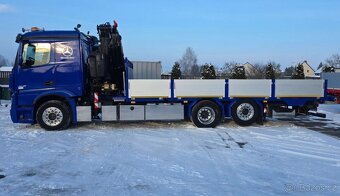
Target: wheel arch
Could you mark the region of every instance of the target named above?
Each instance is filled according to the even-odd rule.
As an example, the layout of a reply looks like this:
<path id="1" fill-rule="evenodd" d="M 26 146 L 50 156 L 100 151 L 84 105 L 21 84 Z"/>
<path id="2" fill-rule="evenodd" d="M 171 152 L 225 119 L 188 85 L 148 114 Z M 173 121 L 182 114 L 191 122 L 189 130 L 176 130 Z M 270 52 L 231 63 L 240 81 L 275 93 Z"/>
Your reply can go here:
<path id="1" fill-rule="evenodd" d="M 39 107 L 44 103 L 51 100 L 56 100 L 64 102 L 70 109 L 73 123 L 77 122 L 76 121 L 76 107 L 75 99 L 72 97 L 75 96 L 71 93 L 67 92 L 61 92 L 55 91 L 57 92 L 52 92 L 43 94 L 36 98 L 33 103 L 34 107 L 33 113 L 34 123 L 36 123 L 36 113 Z"/>
<path id="2" fill-rule="evenodd" d="M 213 101 L 210 99 L 202 99 L 198 101 L 197 102 L 197 103 L 193 105 L 191 112 L 191 120 L 197 127 L 202 128 L 213 128 L 217 126 L 222 120 L 223 112 L 222 114 L 223 108 L 219 103 L 218 105 L 218 101 Z"/>
<path id="3" fill-rule="evenodd" d="M 255 103 L 256 103 L 257 106 L 260 111 L 263 111 L 264 106 L 263 101 L 262 99 L 248 98 L 237 98 L 233 99 L 229 104 L 228 111 L 229 114 L 231 114 L 231 111 L 233 107 L 237 102 L 242 101 L 251 101 Z"/>
<path id="4" fill-rule="evenodd" d="M 262 122 L 264 115 L 264 106 L 265 108 L 263 101 L 264 101 L 263 99 L 253 98 L 238 98 L 233 100 L 232 100 L 229 105 L 228 111 L 230 115 L 231 118 L 235 121 L 236 121 L 234 115 L 233 117 L 233 112 L 232 112 L 235 105 L 241 103 L 249 102 L 250 103 L 254 103 L 254 107 L 255 106 L 258 113 L 255 115 L 257 115 L 257 119 L 256 117 L 255 122 L 259 122 L 260 121 Z"/>

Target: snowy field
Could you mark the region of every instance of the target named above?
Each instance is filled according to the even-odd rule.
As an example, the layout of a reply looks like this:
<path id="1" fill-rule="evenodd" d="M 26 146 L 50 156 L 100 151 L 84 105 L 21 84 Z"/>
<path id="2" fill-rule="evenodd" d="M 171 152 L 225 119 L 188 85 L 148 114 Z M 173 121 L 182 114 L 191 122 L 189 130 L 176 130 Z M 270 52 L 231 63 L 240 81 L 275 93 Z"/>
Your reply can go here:
<path id="1" fill-rule="evenodd" d="M 0 106 L 0 121 L 1 125 L 0 136 L 0 195 L 189 195 L 281 195 L 285 194 L 298 195 L 340 195 L 340 139 L 297 125 L 292 121 L 271 120 L 263 126 L 240 127 L 231 122 L 227 122 L 214 129 L 198 129 L 189 122 L 163 123 L 148 122 L 144 123 L 93 123 L 83 124 L 65 131 L 47 132 L 37 126 L 14 124 L 10 121 L 8 107 Z M 313 117 L 303 118 L 300 120 L 316 124 L 323 122 L 326 129 L 340 130 L 340 105 L 320 106 L 329 116 L 327 121 L 319 121 Z"/>

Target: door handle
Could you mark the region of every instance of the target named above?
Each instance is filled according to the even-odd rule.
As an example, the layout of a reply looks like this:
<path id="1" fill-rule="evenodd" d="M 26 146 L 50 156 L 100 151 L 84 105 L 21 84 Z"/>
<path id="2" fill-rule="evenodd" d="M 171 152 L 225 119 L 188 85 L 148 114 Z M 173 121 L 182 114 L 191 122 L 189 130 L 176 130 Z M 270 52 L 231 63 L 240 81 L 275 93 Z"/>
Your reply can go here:
<path id="1" fill-rule="evenodd" d="M 48 81 L 44 82 L 45 87 L 46 86 L 50 86 L 54 84 L 54 82 L 52 81 Z"/>

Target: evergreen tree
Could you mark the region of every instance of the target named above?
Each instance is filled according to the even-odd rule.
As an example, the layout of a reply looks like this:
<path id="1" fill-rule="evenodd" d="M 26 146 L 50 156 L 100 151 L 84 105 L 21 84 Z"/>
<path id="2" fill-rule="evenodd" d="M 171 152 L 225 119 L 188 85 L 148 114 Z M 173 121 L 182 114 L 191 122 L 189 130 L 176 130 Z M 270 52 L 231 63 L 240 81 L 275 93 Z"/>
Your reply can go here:
<path id="1" fill-rule="evenodd" d="M 232 73 L 232 79 L 246 79 L 245 68 L 242 66 L 235 66 Z"/>
<path id="2" fill-rule="evenodd" d="M 333 66 L 329 66 L 327 65 L 323 67 L 322 72 L 335 72 L 335 68 Z"/>
<path id="3" fill-rule="evenodd" d="M 275 79 L 275 73 L 273 67 L 271 63 L 269 63 L 266 67 L 265 78 L 268 79 Z"/>
<path id="4" fill-rule="evenodd" d="M 176 61 L 172 68 L 171 74 L 171 78 L 175 79 L 179 79 L 180 78 L 182 73 L 181 72 L 181 68 L 179 63 L 177 62 Z"/>
<path id="5" fill-rule="evenodd" d="M 213 65 L 209 64 L 205 63 L 207 64 L 205 64 L 202 66 L 202 70 L 201 75 L 203 79 L 216 79 L 216 73 L 215 69 Z"/>
<path id="6" fill-rule="evenodd" d="M 215 67 L 211 64 L 210 64 L 211 78 L 209 79 L 216 79 L 216 72 Z"/>
<path id="7" fill-rule="evenodd" d="M 292 76 L 294 72 L 295 68 L 294 66 L 289 66 L 291 67 L 286 67 L 283 74 L 285 75 L 283 76 Z"/>
<path id="8" fill-rule="evenodd" d="M 300 62 L 297 67 L 296 67 L 292 76 L 292 79 L 305 79 L 304 70 L 303 66 Z"/>
<path id="9" fill-rule="evenodd" d="M 317 69 L 318 71 L 320 68 L 324 68 L 322 67 L 324 66 L 322 62 L 321 61 Z"/>

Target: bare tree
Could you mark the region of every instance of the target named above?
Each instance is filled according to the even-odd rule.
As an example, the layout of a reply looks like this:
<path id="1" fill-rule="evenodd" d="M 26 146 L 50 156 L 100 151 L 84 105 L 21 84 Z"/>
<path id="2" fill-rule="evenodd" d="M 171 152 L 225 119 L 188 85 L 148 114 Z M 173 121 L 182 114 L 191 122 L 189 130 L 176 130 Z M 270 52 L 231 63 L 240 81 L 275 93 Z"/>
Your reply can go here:
<path id="1" fill-rule="evenodd" d="M 201 76 L 201 72 L 200 71 L 201 67 L 196 64 L 192 66 L 190 71 L 190 75 L 193 77 L 200 77 Z"/>
<path id="2" fill-rule="evenodd" d="M 226 62 L 223 67 L 218 71 L 221 73 L 219 73 L 222 78 L 231 78 L 232 76 L 233 71 L 234 69 L 238 64 L 237 62 L 231 61 L 230 62 Z"/>
<path id="3" fill-rule="evenodd" d="M 340 54 L 333 54 L 332 56 L 327 59 L 326 60 L 326 64 L 329 66 L 333 67 L 337 68 L 335 67 L 340 67 Z"/>
<path id="4" fill-rule="evenodd" d="M 183 70 L 183 74 L 191 76 L 191 70 L 193 66 L 197 65 L 197 56 L 191 47 L 188 47 L 182 57 L 179 61 L 179 63 L 181 67 Z"/>
<path id="5" fill-rule="evenodd" d="M 0 53 L 0 67 L 5 66 L 10 66 L 10 64 L 8 60 L 2 55 Z"/>
<path id="6" fill-rule="evenodd" d="M 252 66 L 254 66 L 254 71 L 249 78 L 252 79 L 263 79 L 265 76 L 266 65 L 261 63 L 256 63 Z"/>

